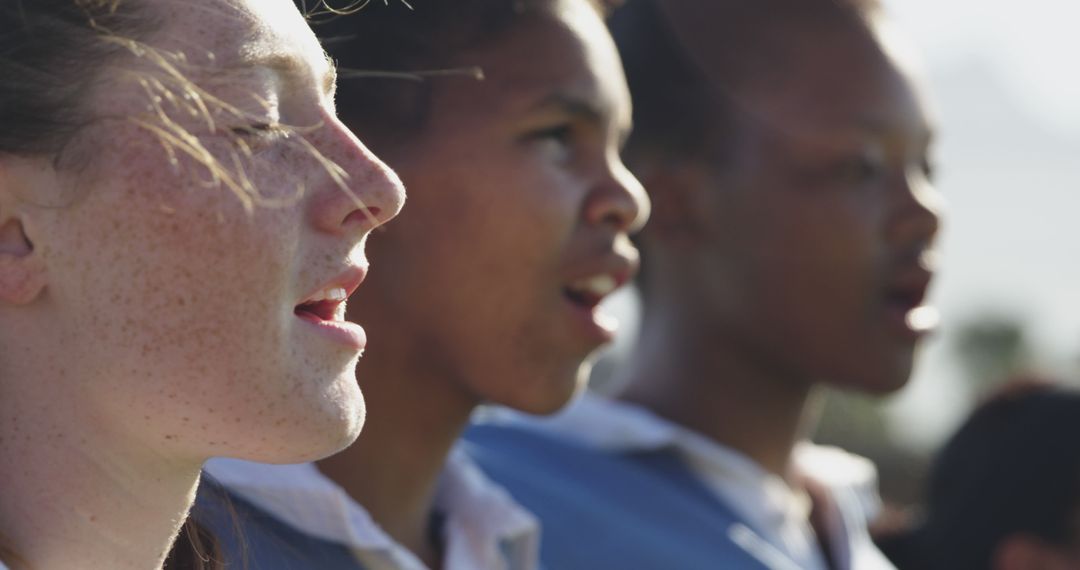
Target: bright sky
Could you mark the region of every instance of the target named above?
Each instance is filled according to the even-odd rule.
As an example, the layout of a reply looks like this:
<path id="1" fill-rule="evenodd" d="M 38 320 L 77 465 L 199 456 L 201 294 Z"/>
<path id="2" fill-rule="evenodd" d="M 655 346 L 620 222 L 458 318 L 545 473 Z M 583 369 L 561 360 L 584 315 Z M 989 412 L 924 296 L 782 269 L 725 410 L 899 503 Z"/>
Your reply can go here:
<path id="1" fill-rule="evenodd" d="M 941 67 L 966 59 L 986 60 L 1010 82 L 1009 88 L 1036 114 L 1049 124 L 1080 132 L 1080 75 L 1076 58 L 1080 53 L 1080 3 L 1072 0 L 885 0 L 889 16 L 919 47 L 931 67 Z"/>
<path id="2" fill-rule="evenodd" d="M 1080 208 L 1080 75 L 1075 58 L 1080 52 L 1080 2 L 1058 0 L 884 0 L 892 20 L 921 52 L 930 81 L 930 91 L 940 106 L 942 141 L 938 156 L 942 174 L 938 184 L 950 204 L 941 241 L 943 264 L 932 297 L 943 313 L 943 333 L 928 345 L 912 385 L 893 404 L 894 433 L 900 439 L 919 447 L 934 446 L 967 412 L 970 401 L 958 381 L 959 372 L 951 355 L 952 334 L 961 322 L 988 310 L 1013 313 L 1025 321 L 1045 363 L 1067 365 L 1080 354 L 1080 225 L 1076 222 Z"/>

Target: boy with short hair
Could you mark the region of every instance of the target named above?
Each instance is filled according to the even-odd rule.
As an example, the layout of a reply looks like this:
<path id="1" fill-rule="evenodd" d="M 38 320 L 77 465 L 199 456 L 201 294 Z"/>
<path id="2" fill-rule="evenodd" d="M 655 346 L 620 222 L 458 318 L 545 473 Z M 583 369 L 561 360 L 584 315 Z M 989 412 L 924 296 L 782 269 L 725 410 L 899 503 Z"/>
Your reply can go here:
<path id="1" fill-rule="evenodd" d="M 890 567 L 868 539 L 866 517 L 876 503 L 875 472 L 867 460 L 804 442 L 819 410 L 815 395 L 821 385 L 877 395 L 897 390 L 908 380 L 916 345 L 937 320 L 923 299 L 932 273 L 928 255 L 940 222 L 927 159 L 933 131 L 908 69 L 880 26 L 875 2 L 855 0 L 759 0 L 752 2 L 685 0 L 631 0 L 610 23 L 622 53 L 635 102 L 635 131 L 627 150 L 628 162 L 654 197 L 653 218 L 641 237 L 643 317 L 638 345 L 621 371 L 623 389 L 613 401 L 587 396 L 552 421 L 506 426 L 477 426 L 470 435 L 484 468 L 539 515 L 544 524 L 543 558 L 552 568 L 753 568 L 854 569 Z"/>

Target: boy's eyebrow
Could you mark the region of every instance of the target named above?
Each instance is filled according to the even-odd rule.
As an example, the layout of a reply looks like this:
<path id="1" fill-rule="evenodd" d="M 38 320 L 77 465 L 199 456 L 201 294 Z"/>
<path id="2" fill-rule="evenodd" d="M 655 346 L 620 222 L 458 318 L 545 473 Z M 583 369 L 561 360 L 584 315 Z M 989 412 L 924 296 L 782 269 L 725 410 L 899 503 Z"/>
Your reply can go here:
<path id="1" fill-rule="evenodd" d="M 607 121 L 611 113 L 608 107 L 596 99 L 560 91 L 549 94 L 530 108 L 530 112 L 538 113 L 549 112 L 559 112 L 593 125 L 601 126 Z M 618 131 L 618 144 L 620 148 L 624 147 L 632 131 L 632 121 L 628 116 L 625 121 L 619 120 L 617 125 Z"/>
<path id="2" fill-rule="evenodd" d="M 879 118 L 873 117 L 864 117 L 859 122 L 859 127 L 863 130 L 873 134 L 883 136 L 888 135 L 904 129 L 904 125 Z M 921 145 L 926 146 L 931 146 L 934 142 L 937 134 L 933 124 L 925 122 L 918 126 L 918 140 Z"/>
<path id="3" fill-rule="evenodd" d="M 530 111 L 537 112 L 555 110 L 591 122 L 602 123 L 607 114 L 599 104 L 586 98 L 562 92 L 556 92 L 548 95 L 531 107 Z"/>

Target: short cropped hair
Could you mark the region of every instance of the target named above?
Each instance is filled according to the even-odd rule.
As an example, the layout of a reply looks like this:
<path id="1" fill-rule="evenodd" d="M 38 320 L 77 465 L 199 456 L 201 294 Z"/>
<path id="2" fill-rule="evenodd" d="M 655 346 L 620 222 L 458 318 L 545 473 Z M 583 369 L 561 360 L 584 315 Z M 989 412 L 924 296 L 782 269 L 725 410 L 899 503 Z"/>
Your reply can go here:
<path id="1" fill-rule="evenodd" d="M 716 19 L 716 31 L 723 49 L 705 55 L 715 67 L 722 70 L 720 77 L 706 77 L 671 27 L 661 7 L 665 0 L 629 0 L 611 16 L 609 24 L 623 61 L 634 105 L 634 131 L 627 148 L 627 158 L 632 168 L 637 159 L 647 156 L 695 160 L 704 158 L 715 164 L 724 164 L 737 144 L 741 91 L 746 83 L 766 77 L 783 77 L 788 69 L 786 38 L 791 29 L 816 29 L 821 23 L 852 22 L 862 25 L 881 9 L 880 0 L 712 0 L 711 7 L 723 15 Z"/>
<path id="2" fill-rule="evenodd" d="M 374 2 L 354 14 L 333 18 L 313 26 L 339 68 L 338 112 L 342 119 L 364 139 L 373 136 L 382 141 L 407 140 L 426 126 L 432 97 L 440 82 L 458 80 L 477 80 L 484 70 L 451 69 L 470 66 L 458 57 L 462 52 L 481 48 L 500 39 L 519 20 L 541 12 L 555 0 L 409 0 L 408 4 L 399 0 Z M 604 17 L 612 5 L 611 0 L 580 0 L 587 2 Z"/>

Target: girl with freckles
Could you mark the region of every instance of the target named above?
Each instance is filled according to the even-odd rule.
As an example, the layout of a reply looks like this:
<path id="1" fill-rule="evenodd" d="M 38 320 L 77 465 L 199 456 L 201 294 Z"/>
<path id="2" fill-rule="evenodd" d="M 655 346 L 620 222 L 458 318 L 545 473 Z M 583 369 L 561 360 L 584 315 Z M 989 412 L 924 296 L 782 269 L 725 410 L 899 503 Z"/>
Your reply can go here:
<path id="1" fill-rule="evenodd" d="M 344 299 L 358 287 L 368 269 L 362 243 L 374 228 L 396 215 L 404 201 L 400 182 L 334 117 L 334 70 L 295 6 L 286 0 L 2 0 L 0 7 L 0 569 L 162 568 L 171 545 L 187 516 L 205 459 L 220 455 L 274 462 L 315 460 L 350 444 L 363 424 L 364 404 L 352 369 L 366 342 L 362 328 L 344 319 Z M 170 560 L 169 568 L 200 561 L 197 552 Z"/>
<path id="2" fill-rule="evenodd" d="M 227 459 L 210 462 L 206 469 L 227 491 L 240 512 L 244 549 L 238 547 L 256 568 L 505 570 L 539 568 L 537 520 L 476 468 L 468 445 L 457 442 L 476 407 L 488 402 L 543 415 L 564 406 L 580 387 L 593 353 L 612 339 L 616 326 L 599 303 L 634 274 L 638 253 L 629 239 L 648 219 L 649 199 L 618 156 L 630 128 L 631 106 L 617 51 L 604 25 L 608 3 L 586 0 L 409 0 L 408 4 L 374 2 L 358 16 L 315 27 L 342 69 L 339 113 L 401 175 L 410 192 L 410 210 L 372 242 L 372 256 L 379 269 L 350 308 L 378 333 L 378 343 L 358 367 L 373 411 L 362 437 L 344 452 L 315 463 L 271 466 Z M 227 543 L 233 522 L 208 510 L 207 521 Z M 351 69 L 380 71 L 355 75 Z"/>

